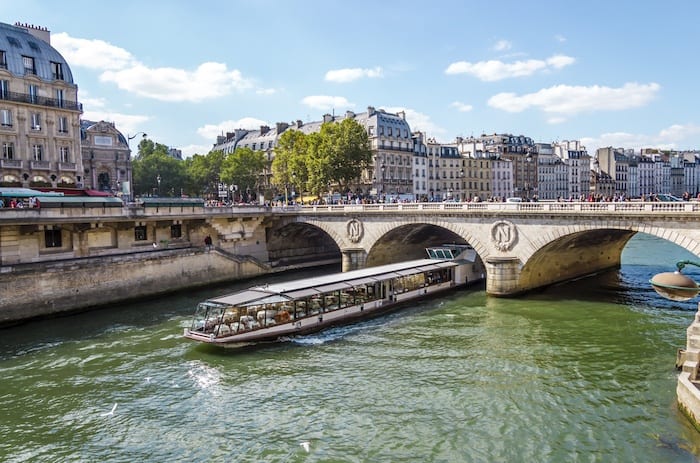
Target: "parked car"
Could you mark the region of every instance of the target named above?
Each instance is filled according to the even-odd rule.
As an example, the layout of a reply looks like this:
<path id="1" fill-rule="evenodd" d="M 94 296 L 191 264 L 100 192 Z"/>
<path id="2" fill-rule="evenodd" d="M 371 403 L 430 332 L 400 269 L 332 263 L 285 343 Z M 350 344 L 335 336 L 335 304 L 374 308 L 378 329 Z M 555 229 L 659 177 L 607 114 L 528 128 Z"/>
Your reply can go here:
<path id="1" fill-rule="evenodd" d="M 522 198 L 518 197 L 508 197 L 507 199 L 506 197 L 506 202 L 511 203 L 519 203 L 523 202 Z"/>

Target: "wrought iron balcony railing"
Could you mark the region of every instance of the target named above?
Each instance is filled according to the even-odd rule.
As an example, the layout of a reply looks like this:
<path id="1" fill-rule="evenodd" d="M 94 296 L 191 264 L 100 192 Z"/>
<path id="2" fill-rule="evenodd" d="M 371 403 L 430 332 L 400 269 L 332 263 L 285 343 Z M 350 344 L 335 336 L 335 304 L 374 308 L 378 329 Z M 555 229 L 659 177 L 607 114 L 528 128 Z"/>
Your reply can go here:
<path id="1" fill-rule="evenodd" d="M 60 108 L 82 112 L 82 105 L 81 103 L 64 100 L 33 95 L 24 93 L 5 91 L 0 91 L 0 100 L 10 101 L 22 103 L 33 104 L 42 106 Z"/>

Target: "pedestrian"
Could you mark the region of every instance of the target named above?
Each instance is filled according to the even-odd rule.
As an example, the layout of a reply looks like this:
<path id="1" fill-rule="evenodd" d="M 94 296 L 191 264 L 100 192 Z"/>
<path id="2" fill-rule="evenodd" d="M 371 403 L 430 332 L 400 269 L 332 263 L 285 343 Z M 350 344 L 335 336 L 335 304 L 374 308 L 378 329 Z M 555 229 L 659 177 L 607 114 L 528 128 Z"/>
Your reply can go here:
<path id="1" fill-rule="evenodd" d="M 207 235 L 204 240 L 205 246 L 207 250 L 211 250 L 212 246 L 212 239 L 210 235 Z"/>

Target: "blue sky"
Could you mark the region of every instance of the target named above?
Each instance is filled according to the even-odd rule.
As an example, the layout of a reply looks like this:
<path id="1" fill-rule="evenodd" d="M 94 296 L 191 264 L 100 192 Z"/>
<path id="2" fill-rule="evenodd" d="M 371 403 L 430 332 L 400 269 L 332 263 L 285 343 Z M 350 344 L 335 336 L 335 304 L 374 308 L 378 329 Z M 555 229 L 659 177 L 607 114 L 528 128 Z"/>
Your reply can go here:
<path id="1" fill-rule="evenodd" d="M 85 119 L 113 121 L 124 134 L 147 133 L 152 140 L 182 150 L 185 155 L 209 152 L 218 134 L 238 128 L 255 128 L 280 122 L 320 120 L 325 113 L 364 112 L 368 105 L 392 111 L 405 110 L 411 127 L 447 144 L 459 136 L 502 133 L 531 136 L 537 142 L 581 139 L 592 155 L 597 147 L 700 149 L 700 124 L 699 1 L 482 1 L 309 1 L 237 0 L 203 2 L 124 0 L 117 2 L 0 0 L 3 23 L 23 22 L 49 28 L 53 44 L 67 60 L 77 83 Z"/>

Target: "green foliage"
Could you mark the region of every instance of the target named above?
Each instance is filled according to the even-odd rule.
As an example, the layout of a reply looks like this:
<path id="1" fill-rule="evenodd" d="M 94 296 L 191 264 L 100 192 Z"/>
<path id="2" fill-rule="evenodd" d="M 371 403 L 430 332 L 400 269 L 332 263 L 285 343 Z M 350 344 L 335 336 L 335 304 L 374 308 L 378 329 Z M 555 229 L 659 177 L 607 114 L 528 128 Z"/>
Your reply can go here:
<path id="1" fill-rule="evenodd" d="M 255 191 L 257 190 L 259 176 L 265 166 L 265 159 L 263 153 L 259 151 L 255 151 L 246 147 L 237 149 L 223 160 L 220 177 L 222 182 L 229 185 L 237 185 L 240 192 L 248 190 Z"/>
<path id="2" fill-rule="evenodd" d="M 296 130 L 285 131 L 280 138 L 272 165 L 273 183 L 282 188 L 286 185 L 291 184 L 320 196 L 326 192 L 331 184 L 337 184 L 343 190 L 354 181 L 359 179 L 364 169 L 369 167 L 372 161 L 369 139 L 363 126 L 353 119 L 344 119 L 341 123 L 330 122 L 322 125 L 320 132 L 307 134 Z"/>
<path id="3" fill-rule="evenodd" d="M 139 144 L 137 157 L 132 162 L 134 194 L 138 196 L 145 195 L 178 196 L 186 183 L 187 177 L 184 163 L 169 156 L 167 146 L 159 144 L 144 138 Z M 160 183 L 157 181 L 160 176 Z"/>
<path id="4" fill-rule="evenodd" d="M 204 196 L 208 193 L 216 193 L 217 189 L 217 184 L 224 158 L 223 152 L 219 150 L 217 151 L 212 151 L 205 155 L 196 154 L 184 161 L 187 178 L 185 189 L 191 196 Z"/>

